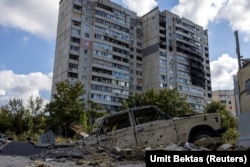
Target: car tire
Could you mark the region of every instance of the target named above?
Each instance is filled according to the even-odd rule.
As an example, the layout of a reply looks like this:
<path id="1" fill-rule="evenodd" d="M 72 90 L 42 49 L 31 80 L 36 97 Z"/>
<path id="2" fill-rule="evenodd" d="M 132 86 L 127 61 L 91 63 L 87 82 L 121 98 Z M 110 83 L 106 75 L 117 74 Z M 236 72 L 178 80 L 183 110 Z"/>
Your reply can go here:
<path id="1" fill-rule="evenodd" d="M 214 133 L 213 133 L 209 131 L 200 131 L 196 133 L 195 134 L 192 139 L 192 143 L 194 143 L 194 142 L 203 138 L 211 138 L 215 137 Z"/>

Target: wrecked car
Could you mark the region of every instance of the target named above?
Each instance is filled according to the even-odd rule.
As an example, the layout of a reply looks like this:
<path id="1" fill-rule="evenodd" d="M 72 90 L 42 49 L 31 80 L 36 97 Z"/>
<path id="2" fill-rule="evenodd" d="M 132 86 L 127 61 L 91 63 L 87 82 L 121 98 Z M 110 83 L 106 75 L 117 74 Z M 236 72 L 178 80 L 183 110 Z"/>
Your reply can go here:
<path id="1" fill-rule="evenodd" d="M 117 147 L 122 148 L 132 148 L 145 147 L 155 145 L 164 145 L 170 142 L 177 143 L 178 141 L 182 141 L 193 142 L 201 138 L 215 137 L 220 135 L 221 133 L 225 131 L 221 126 L 221 119 L 219 114 L 217 113 L 194 115 L 176 118 L 172 118 L 155 106 L 145 106 L 143 107 L 133 108 L 103 117 L 96 119 L 91 132 L 90 136 L 87 138 L 86 143 L 91 144 L 97 144 L 102 147 L 107 148 Z"/>

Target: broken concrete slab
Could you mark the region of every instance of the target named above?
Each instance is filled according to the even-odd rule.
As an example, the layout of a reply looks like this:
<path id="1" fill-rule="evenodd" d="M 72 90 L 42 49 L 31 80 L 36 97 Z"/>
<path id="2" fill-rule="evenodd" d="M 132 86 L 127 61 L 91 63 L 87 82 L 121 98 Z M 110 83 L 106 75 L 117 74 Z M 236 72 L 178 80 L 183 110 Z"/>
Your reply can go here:
<path id="1" fill-rule="evenodd" d="M 183 147 L 187 150 L 190 151 L 197 151 L 200 149 L 195 145 L 191 143 L 187 142 L 186 142 Z"/>
<path id="2" fill-rule="evenodd" d="M 211 150 L 212 151 L 216 150 L 217 147 L 225 143 L 225 141 L 220 137 L 216 137 L 212 138 L 203 138 L 194 142 L 194 145 L 198 147 L 199 148 L 207 148 Z"/>
<path id="3" fill-rule="evenodd" d="M 232 149 L 234 146 L 230 144 L 224 143 L 226 144 L 223 144 L 216 149 L 218 151 L 223 151 L 232 150 Z"/>
<path id="4" fill-rule="evenodd" d="M 182 147 L 174 143 L 169 143 L 164 149 L 164 150 L 173 151 L 185 151 L 185 148 Z"/>
<path id="5" fill-rule="evenodd" d="M 73 122 L 72 124 L 71 122 L 70 129 L 71 129 L 76 133 L 80 135 L 84 138 L 90 137 L 88 136 L 90 135 L 85 132 L 84 132 L 83 128 L 84 130 L 83 126 L 76 124 Z"/>

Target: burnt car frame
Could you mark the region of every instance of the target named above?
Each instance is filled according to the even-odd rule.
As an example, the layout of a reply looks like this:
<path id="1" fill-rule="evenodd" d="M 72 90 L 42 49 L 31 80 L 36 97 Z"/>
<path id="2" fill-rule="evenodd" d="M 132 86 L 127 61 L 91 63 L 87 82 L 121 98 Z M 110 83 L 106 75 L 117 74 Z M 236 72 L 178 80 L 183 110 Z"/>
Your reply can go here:
<path id="1" fill-rule="evenodd" d="M 186 116 L 184 117 L 172 118 L 155 106 L 144 106 L 130 109 L 113 114 L 102 117 L 97 119 L 94 124 L 89 138 L 85 141 L 90 144 L 97 144 L 102 147 L 109 148 L 115 147 L 124 148 L 132 148 L 145 147 L 155 145 L 164 145 L 170 142 L 177 143 L 178 141 L 182 141 L 193 142 L 201 138 L 214 137 L 218 136 L 226 130 L 221 127 L 221 119 L 218 113 L 203 114 Z"/>

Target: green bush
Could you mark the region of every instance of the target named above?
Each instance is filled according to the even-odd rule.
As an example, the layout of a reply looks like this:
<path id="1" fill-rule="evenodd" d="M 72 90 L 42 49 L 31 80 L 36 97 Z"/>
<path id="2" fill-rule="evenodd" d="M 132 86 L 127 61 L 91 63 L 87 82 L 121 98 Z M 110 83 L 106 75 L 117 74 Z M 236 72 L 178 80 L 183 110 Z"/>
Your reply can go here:
<path id="1" fill-rule="evenodd" d="M 233 116 L 231 112 L 227 110 L 225 105 L 218 102 L 213 101 L 205 107 L 205 113 L 219 113 L 221 117 L 222 121 L 222 126 L 223 126 L 228 129 L 227 130 L 222 136 L 223 139 L 228 143 L 235 144 L 237 143 L 237 139 L 239 134 L 237 128 L 237 119 Z"/>
<path id="2" fill-rule="evenodd" d="M 222 136 L 222 137 L 225 141 L 226 142 L 232 144 L 237 144 L 237 139 L 239 134 L 237 129 L 233 128 L 229 128 Z"/>
<path id="3" fill-rule="evenodd" d="M 32 134 L 28 132 L 26 132 L 22 133 L 22 134 L 17 136 L 17 140 L 20 141 L 27 141 L 28 138 L 31 137 L 33 138 L 33 142 L 38 142 L 39 140 L 39 135 L 35 133 Z"/>

